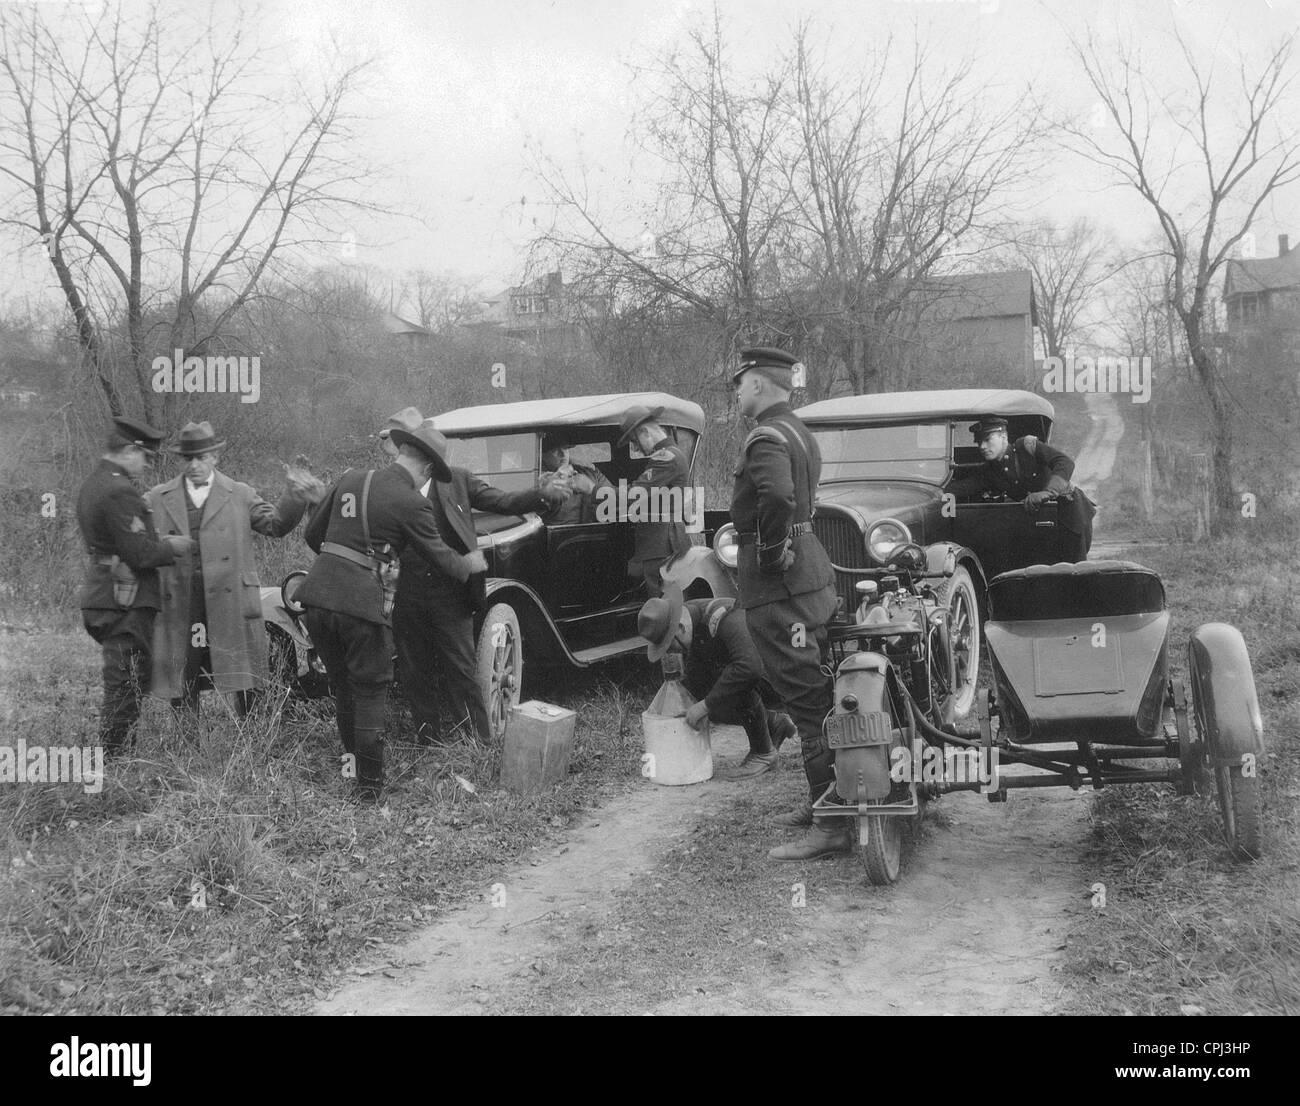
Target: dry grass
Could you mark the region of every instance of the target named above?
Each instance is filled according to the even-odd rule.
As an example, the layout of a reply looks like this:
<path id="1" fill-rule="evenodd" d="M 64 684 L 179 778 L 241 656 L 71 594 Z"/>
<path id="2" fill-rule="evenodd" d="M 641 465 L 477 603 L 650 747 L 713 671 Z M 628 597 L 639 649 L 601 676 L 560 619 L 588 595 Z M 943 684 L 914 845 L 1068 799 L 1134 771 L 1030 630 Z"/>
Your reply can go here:
<path id="1" fill-rule="evenodd" d="M 1239 865 L 1228 858 L 1214 795 L 1179 798 L 1167 787 L 1118 788 L 1102 794 L 1094 805 L 1089 871 L 1106 886 L 1106 907 L 1092 911 L 1071 933 L 1068 971 L 1072 984 L 1065 1012 L 1157 1014 L 1284 1014 L 1300 1012 L 1300 701 L 1300 600 L 1290 543 L 1258 544 L 1241 539 L 1180 549 L 1154 548 L 1137 550 L 1134 558 L 1159 570 L 1167 581 L 1174 620 L 1172 660 L 1176 677 L 1185 674 L 1185 644 L 1191 628 L 1205 621 L 1230 621 L 1242 630 L 1250 649 L 1264 720 L 1268 754 L 1259 770 L 1265 857 L 1255 864 Z"/>
<path id="2" fill-rule="evenodd" d="M 6 929 L 0 940 L 0 1007 L 9 1012 L 172 1014 L 289 1011 L 324 993 L 361 953 L 488 889 L 489 877 L 637 774 L 640 748 L 634 720 L 649 690 L 641 667 L 587 681 L 559 700 L 583 703 L 570 779 L 545 795 L 525 799 L 493 788 L 499 753 L 466 741 L 432 751 L 389 741 L 389 779 L 396 787 L 386 810 L 355 806 L 339 773 L 337 740 L 328 708 L 292 707 L 279 722 L 265 714 L 242 724 L 228 717 L 204 718 L 197 747 L 184 740 L 166 709 L 150 708 L 133 758 L 110 766 L 102 794 L 85 794 L 79 785 L 5 785 L 0 790 L 0 902 Z M 7 638 L 4 671 L 11 701 L 9 732 L 34 744 L 90 744 L 96 707 L 94 646 L 74 638 L 49 635 L 18 652 Z M 389 733 L 410 732 L 394 709 Z M 44 686 L 43 672 L 61 672 Z"/>

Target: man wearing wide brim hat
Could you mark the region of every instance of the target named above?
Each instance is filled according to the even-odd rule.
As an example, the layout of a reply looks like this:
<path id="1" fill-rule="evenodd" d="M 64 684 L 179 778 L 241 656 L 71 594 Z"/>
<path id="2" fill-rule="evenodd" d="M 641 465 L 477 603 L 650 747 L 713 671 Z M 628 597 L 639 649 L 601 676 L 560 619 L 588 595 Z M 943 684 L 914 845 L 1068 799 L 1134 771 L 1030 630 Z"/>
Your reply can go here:
<path id="1" fill-rule="evenodd" d="M 393 429 L 399 429 L 410 431 L 419 428 L 425 421 L 424 417 L 418 409 L 412 406 L 408 406 L 387 419 L 384 426 L 379 430 L 378 435 L 383 452 L 390 458 L 395 457 L 397 453 L 397 445 L 392 441 L 391 436 Z"/>
<path id="2" fill-rule="evenodd" d="M 133 483 L 154 461 L 166 433 L 140 420 L 116 416 L 107 437 L 107 450 L 79 489 L 76 509 L 79 528 L 91 559 L 78 598 L 85 628 L 102 649 L 103 696 L 98 738 L 107 757 L 126 751 L 151 679 L 154 624 L 160 602 L 159 568 L 185 555 L 193 543 L 183 535 L 159 537 L 148 505 Z"/>
<path id="3" fill-rule="evenodd" d="M 671 439 L 656 420 L 663 412 L 664 408 L 633 405 L 623 416 L 616 448 L 628 444 L 648 458 L 648 464 L 629 486 L 627 498 L 630 512 L 636 500 L 652 505 L 669 505 L 665 517 L 652 517 L 652 521 L 636 522 L 634 532 L 634 551 L 627 567 L 629 577 L 644 579 L 649 595 L 656 597 L 663 593 L 662 568 L 668 561 L 690 549 L 690 539 L 685 527 L 685 490 L 688 485 L 690 466 L 686 451 Z M 675 497 L 654 489 L 683 489 Z M 683 517 L 673 517 L 673 511 L 680 512 Z"/>
<path id="4" fill-rule="evenodd" d="M 504 722 L 509 706 L 502 700 L 511 690 L 501 687 L 489 716 L 489 703 L 478 680 L 478 662 L 474 631 L 475 612 L 486 603 L 486 562 L 464 584 L 429 566 L 421 557 L 409 551 L 403 555 L 392 619 L 400 681 L 411 708 L 418 744 L 440 743 L 443 690 L 435 676 L 442 674 L 453 719 L 466 721 L 479 742 L 491 742 Z M 549 502 L 562 502 L 568 493 L 555 488 L 530 488 L 515 492 L 504 492 L 462 468 L 450 466 L 447 480 L 428 479 L 419 490 L 435 512 L 438 530 L 448 545 L 461 556 L 478 553 L 478 538 L 473 519 L 474 510 L 506 516 L 545 511 Z M 446 457 L 446 438 L 433 427 L 433 420 L 424 420 L 422 426 L 429 430 L 441 456 Z M 493 628 L 485 625 L 481 632 L 490 636 Z"/>
<path id="5" fill-rule="evenodd" d="M 644 603 L 638 613 L 637 624 L 637 633 L 648 641 L 647 658 L 652 663 L 662 660 L 670 650 L 685 654 L 691 643 L 691 625 L 689 619 L 684 617 L 683 593 L 679 587 L 670 584 L 662 596 L 652 597 Z"/>
<path id="6" fill-rule="evenodd" d="M 945 490 L 960 500 L 976 500 L 984 496 L 1002 497 L 1022 503 L 1028 512 L 1037 513 L 1046 502 L 1057 502 L 1057 534 L 1061 541 L 1059 559 L 1073 563 L 1086 560 L 1092 537 L 1092 522 L 1097 506 L 1083 490 L 1071 484 L 1075 461 L 1069 456 L 1029 434 L 1010 443 L 1008 419 L 998 416 L 985 416 L 969 427 L 984 459 L 984 464 L 971 474 L 952 481 Z"/>
<path id="7" fill-rule="evenodd" d="M 445 460 L 446 440 L 433 426 L 418 425 L 412 428 L 391 427 L 389 436 L 397 451 L 391 466 L 375 471 L 348 470 L 328 493 L 309 520 L 303 537 L 318 554 L 297 596 L 305 609 L 304 622 L 328 673 L 335 698 L 339 734 L 345 752 L 344 772 L 356 778 L 358 799 L 378 802 L 384 783 L 384 712 L 393 673 L 393 571 L 400 555 L 409 551 L 427 561 L 432 571 L 462 584 L 487 566 L 481 552 L 459 553 L 443 539 L 432 504 L 418 489 L 431 479 L 446 480 L 452 476 Z"/>
<path id="8" fill-rule="evenodd" d="M 790 716 L 772 711 L 767 704 L 779 702 L 764 676 L 762 662 L 749 631 L 746 616 L 731 597 L 689 599 L 684 605 L 684 616 L 691 623 L 690 644 L 683 685 L 699 701 L 687 711 L 687 722 L 696 728 L 707 720 L 742 725 L 749 742 L 749 750 L 740 764 L 719 770 L 716 775 L 719 779 L 740 780 L 756 777 L 776 767 L 780 745 L 798 732 Z"/>
<path id="9" fill-rule="evenodd" d="M 789 404 L 798 358 L 774 346 L 742 348 L 733 380 L 740 412 L 757 423 L 742 445 L 730 513 L 738 534 L 738 602 L 768 680 L 793 720 L 800 736 L 809 800 L 783 819 L 786 823 L 811 825 L 805 839 L 769 851 L 772 859 L 801 860 L 848 848 L 847 819 L 812 815 L 811 804 L 824 798 L 835 802 L 834 758 L 823 730 L 823 720 L 832 707 L 832 685 L 824 668 L 828 655 L 828 623 L 837 606 L 833 572 L 826 553 L 811 527 L 822 458 L 815 439 Z"/>
<path id="10" fill-rule="evenodd" d="M 194 552 L 160 571 L 162 606 L 155 628 L 152 693 L 191 713 L 198 711 L 201 690 L 212 689 L 230 697 L 236 715 L 246 714 L 254 691 L 265 686 L 269 678 L 266 633 L 261 621 L 260 584 L 252 534 L 281 539 L 293 531 L 308 507 L 322 496 L 325 486 L 305 468 L 305 458 L 285 467 L 287 489 L 273 506 L 249 485 L 232 479 L 216 467 L 225 445 L 208 421 L 186 423 L 171 451 L 185 463 L 181 474 L 152 488 L 148 497 L 156 524 L 171 534 L 186 535 L 197 544 Z"/>

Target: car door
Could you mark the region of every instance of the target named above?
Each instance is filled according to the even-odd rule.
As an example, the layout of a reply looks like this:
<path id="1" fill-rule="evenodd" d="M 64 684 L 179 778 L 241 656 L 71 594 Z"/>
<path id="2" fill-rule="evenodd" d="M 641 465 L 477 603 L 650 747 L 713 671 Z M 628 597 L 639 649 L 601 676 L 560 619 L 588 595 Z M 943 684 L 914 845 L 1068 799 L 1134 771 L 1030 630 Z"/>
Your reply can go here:
<path id="1" fill-rule="evenodd" d="M 623 532 L 627 524 L 612 520 L 547 526 L 547 571 L 543 594 L 553 617 L 559 621 L 608 610 L 629 586 L 625 564 L 631 554 Z M 592 442 L 571 447 L 570 456 L 573 461 L 598 469 L 608 476 L 612 453 L 609 442 Z"/>
<path id="2" fill-rule="evenodd" d="M 1062 541 L 1058 528 L 1058 509 L 1055 503 L 1044 504 L 1036 513 L 1027 512 L 1022 502 L 959 502 L 945 500 L 943 512 L 951 518 L 951 539 L 974 550 L 979 558 L 988 578 L 1010 570 L 1034 564 L 1050 564 L 1059 560 Z M 953 474 L 962 475 L 983 463 L 978 446 L 958 445 L 953 448 Z"/>

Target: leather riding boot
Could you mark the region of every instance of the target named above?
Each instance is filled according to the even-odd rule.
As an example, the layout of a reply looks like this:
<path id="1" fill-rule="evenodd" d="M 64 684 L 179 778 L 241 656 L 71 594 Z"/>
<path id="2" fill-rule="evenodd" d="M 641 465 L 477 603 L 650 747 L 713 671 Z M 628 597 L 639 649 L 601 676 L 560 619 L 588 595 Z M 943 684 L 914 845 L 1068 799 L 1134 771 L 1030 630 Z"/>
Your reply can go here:
<path id="1" fill-rule="evenodd" d="M 785 741 L 796 736 L 798 731 L 793 719 L 787 714 L 774 712 L 768 712 L 767 722 L 772 744 L 778 751 Z"/>
<path id="2" fill-rule="evenodd" d="M 357 777 L 356 795 L 362 802 L 379 802 L 384 782 L 384 736 L 382 730 L 357 729 L 355 734 Z"/>
<path id="3" fill-rule="evenodd" d="M 779 860 L 809 860 L 845 851 L 852 846 L 849 831 L 851 819 L 825 815 L 816 815 L 807 834 L 798 841 L 776 847 L 769 851 L 769 858 Z"/>
<path id="4" fill-rule="evenodd" d="M 776 824 L 801 827 L 811 825 L 813 820 L 812 804 L 808 801 L 803 801 L 787 813 L 776 816 L 773 820 Z"/>

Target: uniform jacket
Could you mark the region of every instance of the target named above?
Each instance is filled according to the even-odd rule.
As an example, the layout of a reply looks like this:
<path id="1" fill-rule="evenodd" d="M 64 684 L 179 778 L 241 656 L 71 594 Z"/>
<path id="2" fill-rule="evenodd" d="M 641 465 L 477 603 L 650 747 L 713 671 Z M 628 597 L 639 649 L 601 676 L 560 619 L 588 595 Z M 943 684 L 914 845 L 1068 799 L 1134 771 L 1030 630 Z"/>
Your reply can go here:
<path id="1" fill-rule="evenodd" d="M 448 482 L 431 481 L 429 498 L 436 497 L 442 518 L 439 522 L 439 531 L 448 546 L 461 555 L 477 550 L 478 542 L 471 513 L 472 509 L 513 516 L 529 511 L 541 511 L 545 505 L 540 490 L 532 488 L 517 492 L 506 492 L 491 485 L 462 468 L 451 467 L 452 480 Z M 398 581 L 397 602 L 416 600 L 444 587 L 462 588 L 460 580 L 450 578 L 440 570 L 431 568 L 423 557 L 409 549 L 401 558 L 401 570 Z"/>
<path id="2" fill-rule="evenodd" d="M 739 605 L 745 609 L 833 587 L 833 571 L 821 542 L 810 532 L 792 536 L 792 544 L 794 563 L 782 573 L 778 568 L 792 525 L 811 522 L 821 467 L 820 451 L 814 438 L 786 401 L 766 409 L 757 416 L 756 426 L 747 439 L 734 475 L 731 517 L 741 539 L 738 555 Z M 764 431 L 768 426 L 780 432 L 783 439 Z"/>
<path id="3" fill-rule="evenodd" d="M 690 691 L 705 702 L 712 716 L 724 711 L 724 705 L 742 698 L 763 679 L 764 669 L 750 633 L 744 611 L 737 605 L 725 614 L 719 623 L 716 637 L 708 636 L 704 616 L 709 600 L 691 600 L 685 606 L 692 618 L 692 639 L 686 663 L 685 682 Z"/>
<path id="4" fill-rule="evenodd" d="M 214 687 L 223 692 L 247 690 L 265 683 L 268 675 L 266 634 L 262 621 L 259 578 L 254 551 L 253 532 L 276 538 L 289 534 L 301 519 L 308 502 L 300 494 L 287 490 L 274 507 L 250 487 L 214 469 L 211 489 L 203 507 L 198 537 L 199 548 L 160 572 L 162 606 L 154 631 L 152 694 L 165 699 L 181 698 L 187 649 L 194 633 L 190 607 L 191 579 L 198 564 L 203 578 L 206 638 L 210 651 Z M 152 488 L 147 496 L 156 524 L 170 533 L 190 536 L 188 505 L 183 474 Z"/>
<path id="5" fill-rule="evenodd" d="M 667 558 L 683 552 L 690 547 L 690 539 L 685 528 L 685 520 L 636 523 L 634 552 L 628 566 L 629 574 L 640 575 L 642 562 Z M 648 465 L 629 486 L 629 506 L 634 502 L 633 497 L 644 494 L 633 490 L 639 488 L 687 488 L 689 476 L 689 461 L 684 449 L 665 437 L 650 455 Z M 652 497 L 647 504 L 653 508 L 658 504 Z M 678 509 L 685 506 L 684 494 Z"/>
<path id="6" fill-rule="evenodd" d="M 113 583 L 110 566 L 97 563 L 101 559 L 116 555 L 136 573 L 138 588 L 131 609 L 157 609 L 161 603 L 157 567 L 172 564 L 174 557 L 170 546 L 158 538 L 150 508 L 122 466 L 102 458 L 80 488 L 76 506 L 78 522 L 91 562 L 79 593 L 79 607 L 84 610 L 118 610 L 113 593 Z"/>
<path id="7" fill-rule="evenodd" d="M 1037 439 L 1019 438 L 1000 460 L 984 462 L 981 467 L 970 475 L 953 481 L 946 490 L 954 495 L 967 498 L 986 494 L 1005 495 L 1011 500 L 1023 501 L 1030 491 L 1052 491 L 1061 497 L 1058 506 L 1058 518 L 1062 527 L 1076 534 L 1083 534 L 1095 513 L 1096 506 L 1081 489 L 1073 488 L 1070 481 L 1074 470 L 1074 462 L 1068 455 Z"/>
<path id="8" fill-rule="evenodd" d="M 463 583 L 469 576 L 463 557 L 442 538 L 432 504 L 419 492 L 410 473 L 400 465 L 394 464 L 375 472 L 369 489 L 368 518 L 371 540 L 375 549 L 387 543 L 398 556 L 408 549 L 446 576 Z M 374 570 L 325 552 L 315 560 L 298 594 L 298 601 L 305 606 L 337 611 L 374 624 L 391 625 L 391 618 L 383 615 L 381 586 Z M 360 510 L 365 471 L 349 470 L 329 491 L 309 519 L 303 536 L 313 551 L 320 553 L 322 542 L 329 541 L 362 553 L 366 552 Z"/>

